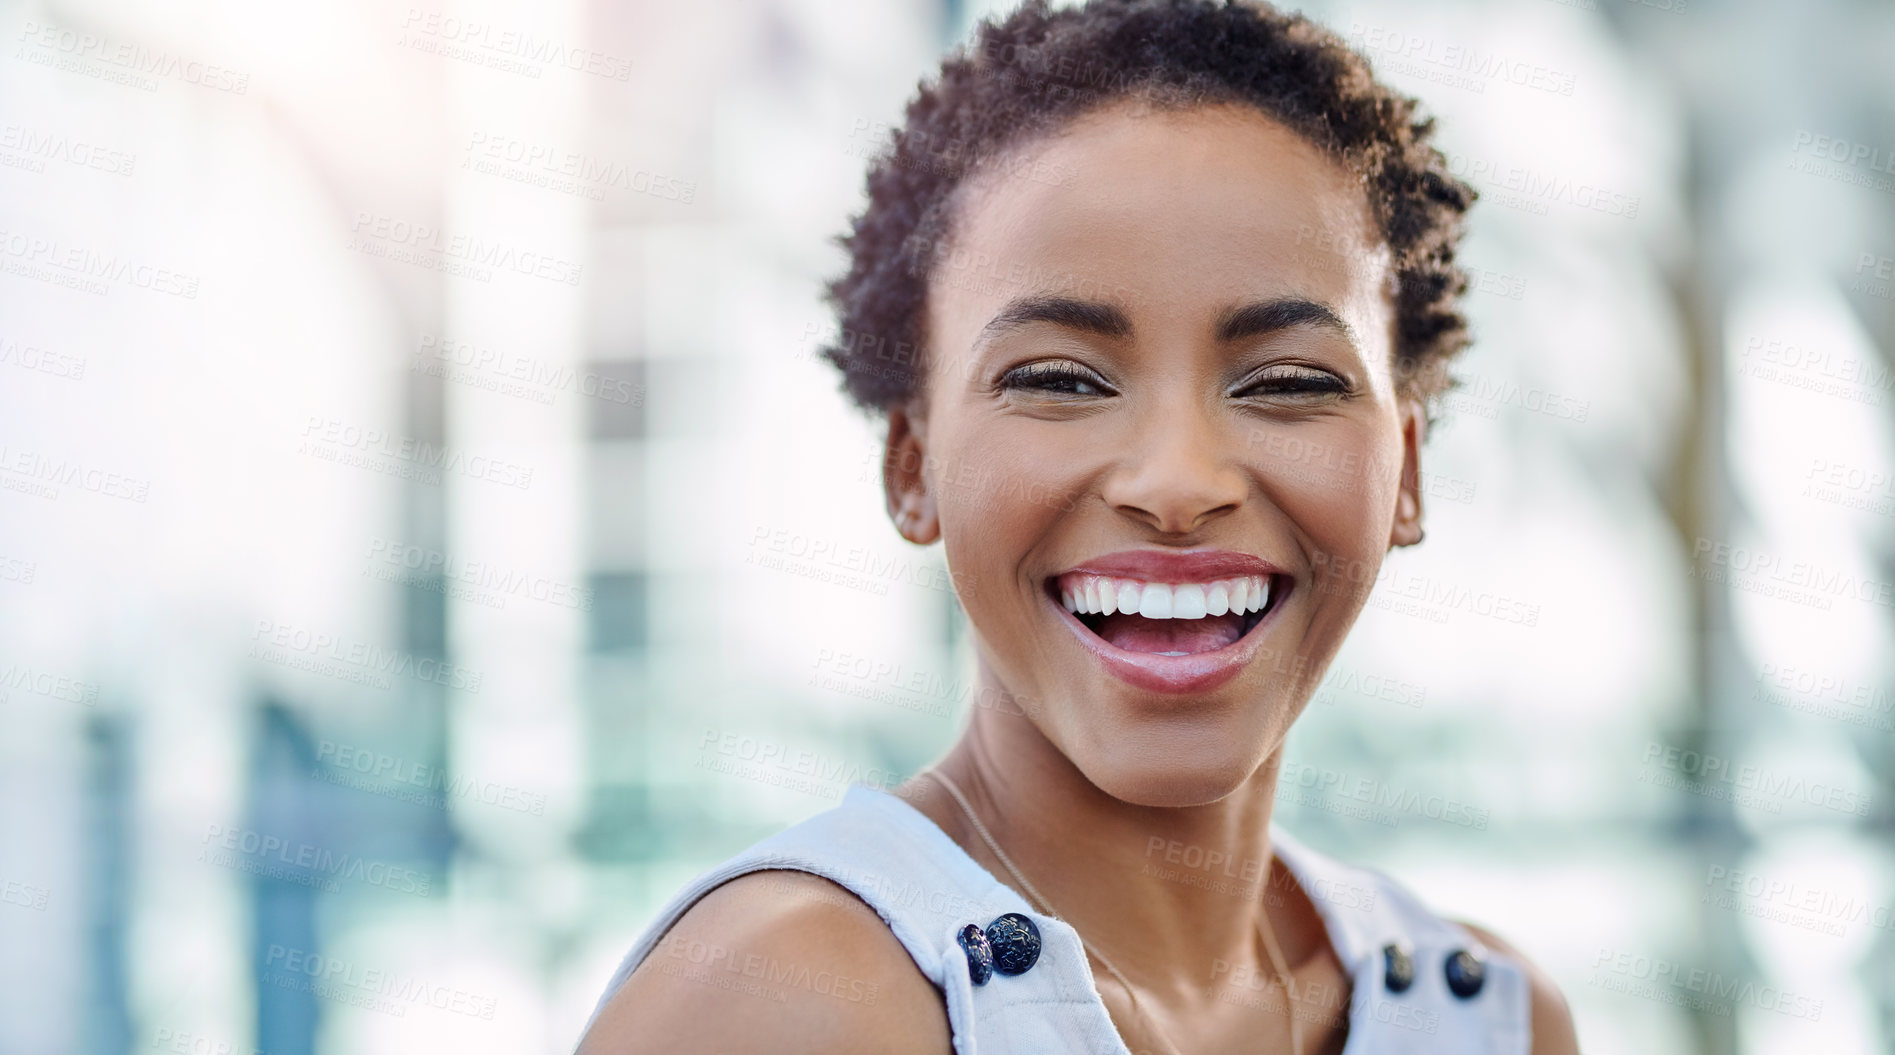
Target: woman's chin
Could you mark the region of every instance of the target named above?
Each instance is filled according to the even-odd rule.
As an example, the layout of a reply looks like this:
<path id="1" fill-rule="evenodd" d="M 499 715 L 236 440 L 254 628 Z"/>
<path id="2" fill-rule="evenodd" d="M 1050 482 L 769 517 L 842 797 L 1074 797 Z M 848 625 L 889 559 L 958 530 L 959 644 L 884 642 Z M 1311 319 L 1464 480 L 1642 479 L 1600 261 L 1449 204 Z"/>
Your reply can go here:
<path id="1" fill-rule="evenodd" d="M 1120 801 L 1136 805 L 1175 808 L 1203 805 L 1224 799 L 1244 785 L 1255 772 L 1258 757 L 1247 753 L 1241 758 L 1224 748 L 1195 758 L 1189 753 L 1152 752 L 1153 757 L 1133 759 L 1106 758 L 1074 761 L 1096 787 Z"/>

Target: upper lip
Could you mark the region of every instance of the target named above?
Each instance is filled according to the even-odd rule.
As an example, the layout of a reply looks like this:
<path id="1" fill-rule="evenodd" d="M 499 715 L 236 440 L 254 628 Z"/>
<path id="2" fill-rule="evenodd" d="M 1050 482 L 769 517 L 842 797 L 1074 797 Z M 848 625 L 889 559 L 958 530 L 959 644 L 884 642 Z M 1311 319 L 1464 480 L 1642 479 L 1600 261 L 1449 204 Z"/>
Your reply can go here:
<path id="1" fill-rule="evenodd" d="M 1090 574 L 1157 583 L 1196 583 L 1236 577 L 1282 574 L 1281 568 L 1251 554 L 1219 549 L 1187 551 L 1142 549 L 1121 551 L 1092 558 L 1059 574 Z"/>

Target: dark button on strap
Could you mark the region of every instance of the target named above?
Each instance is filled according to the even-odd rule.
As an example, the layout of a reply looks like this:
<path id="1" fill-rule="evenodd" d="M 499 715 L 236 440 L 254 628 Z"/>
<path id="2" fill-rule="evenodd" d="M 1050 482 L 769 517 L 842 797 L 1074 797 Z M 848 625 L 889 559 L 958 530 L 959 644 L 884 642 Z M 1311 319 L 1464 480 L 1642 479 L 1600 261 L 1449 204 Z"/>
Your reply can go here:
<path id="1" fill-rule="evenodd" d="M 1392 943 L 1384 947 L 1385 963 L 1385 983 L 1388 990 L 1393 993 L 1401 993 L 1410 988 L 1415 978 L 1414 962 L 1409 953 L 1398 945 Z"/>
<path id="2" fill-rule="evenodd" d="M 1032 920 L 1020 913 L 1007 913 L 997 918 L 986 927 L 985 936 L 992 949 L 993 969 L 1005 975 L 1017 975 L 1025 972 L 1038 961 L 1042 945 L 1039 930 Z"/>
<path id="3" fill-rule="evenodd" d="M 984 985 L 991 979 L 994 969 L 993 951 L 985 931 L 976 924 L 971 923 L 964 926 L 957 935 L 957 940 L 966 955 L 971 981 L 976 986 Z"/>
<path id="4" fill-rule="evenodd" d="M 1464 999 L 1472 997 L 1480 991 L 1484 982 L 1484 963 L 1468 950 L 1460 949 L 1450 954 L 1445 963 L 1446 980 L 1450 989 L 1456 996 Z"/>

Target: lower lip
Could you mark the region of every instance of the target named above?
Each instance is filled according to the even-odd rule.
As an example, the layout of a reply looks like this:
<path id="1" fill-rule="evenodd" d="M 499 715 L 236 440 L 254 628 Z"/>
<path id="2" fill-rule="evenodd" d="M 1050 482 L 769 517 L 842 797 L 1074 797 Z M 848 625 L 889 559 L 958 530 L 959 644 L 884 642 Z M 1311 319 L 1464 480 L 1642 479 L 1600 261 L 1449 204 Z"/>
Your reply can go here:
<path id="1" fill-rule="evenodd" d="M 1263 632 L 1274 620 L 1286 597 L 1278 597 L 1255 627 L 1237 641 L 1216 650 L 1181 656 L 1171 656 L 1120 649 L 1099 637 L 1056 601 L 1047 597 L 1047 602 L 1062 619 L 1084 647 L 1099 659 L 1109 673 L 1132 686 L 1151 692 L 1170 694 L 1200 694 L 1213 691 L 1235 678 L 1252 660 L 1261 646 Z"/>

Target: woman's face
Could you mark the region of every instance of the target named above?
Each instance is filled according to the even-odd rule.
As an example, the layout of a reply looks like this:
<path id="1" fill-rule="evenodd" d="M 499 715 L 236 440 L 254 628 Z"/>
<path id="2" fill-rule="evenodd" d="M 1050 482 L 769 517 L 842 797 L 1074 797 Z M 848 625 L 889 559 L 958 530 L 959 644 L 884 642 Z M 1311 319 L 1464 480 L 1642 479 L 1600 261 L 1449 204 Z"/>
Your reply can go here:
<path id="1" fill-rule="evenodd" d="M 1195 805 L 1228 796 L 1279 746 L 1359 612 L 1389 546 L 1419 540 L 1416 466 L 1421 407 L 1398 395 L 1391 368 L 1390 266 L 1363 189 L 1342 166 L 1258 111 L 1225 105 L 1164 113 L 1119 103 L 1022 148 L 1017 163 L 964 184 L 952 236 L 932 271 L 925 331 L 930 370 L 923 398 L 890 416 L 889 502 L 900 527 L 915 542 L 941 538 L 988 677 L 1014 696 L 1038 730 L 1098 787 L 1122 800 L 1149 805 Z"/>

